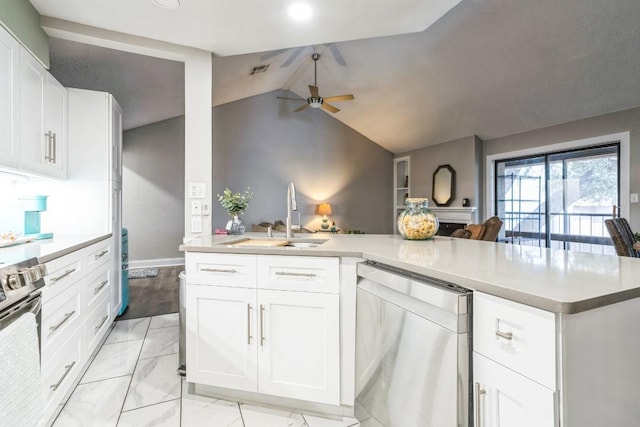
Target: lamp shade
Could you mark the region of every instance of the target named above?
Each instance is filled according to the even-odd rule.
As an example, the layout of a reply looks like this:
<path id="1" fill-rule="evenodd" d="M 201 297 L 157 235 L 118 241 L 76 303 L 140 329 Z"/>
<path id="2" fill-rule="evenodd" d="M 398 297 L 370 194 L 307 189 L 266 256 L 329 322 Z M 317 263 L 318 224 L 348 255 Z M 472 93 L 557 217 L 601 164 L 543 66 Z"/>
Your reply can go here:
<path id="1" fill-rule="evenodd" d="M 332 209 L 331 204 L 327 203 L 322 203 L 317 205 L 316 210 L 316 214 L 319 215 L 332 215 Z"/>

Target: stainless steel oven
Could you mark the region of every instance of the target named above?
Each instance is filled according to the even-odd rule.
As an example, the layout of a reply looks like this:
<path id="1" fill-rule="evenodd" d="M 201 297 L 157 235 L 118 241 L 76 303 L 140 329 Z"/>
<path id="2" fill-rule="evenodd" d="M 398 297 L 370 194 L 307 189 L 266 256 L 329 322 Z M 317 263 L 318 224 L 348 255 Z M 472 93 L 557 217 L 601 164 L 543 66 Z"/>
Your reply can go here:
<path id="1" fill-rule="evenodd" d="M 412 274 L 368 261 L 358 265 L 356 343 L 356 416 L 361 423 L 391 427 L 466 427 L 472 425 L 470 421 L 470 340 L 469 336 L 471 292 L 452 284 Z"/>
<path id="2" fill-rule="evenodd" d="M 36 258 L 32 258 L 0 269 L 0 330 L 7 327 L 25 313 L 33 313 L 36 317 L 38 332 L 38 341 L 40 344 L 41 330 L 41 289 L 45 284 L 44 277 L 46 274 L 46 270 L 45 266 L 38 263 Z"/>

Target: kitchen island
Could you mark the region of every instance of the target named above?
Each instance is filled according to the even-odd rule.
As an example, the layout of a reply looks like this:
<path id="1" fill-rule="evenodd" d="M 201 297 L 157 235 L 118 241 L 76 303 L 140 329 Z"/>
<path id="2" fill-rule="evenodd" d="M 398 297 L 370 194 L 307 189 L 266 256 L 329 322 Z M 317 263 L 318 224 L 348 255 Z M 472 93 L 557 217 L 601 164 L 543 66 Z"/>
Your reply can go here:
<path id="1" fill-rule="evenodd" d="M 380 235 L 300 235 L 299 240 L 327 240 L 314 247 L 257 247 L 238 244 L 247 239 L 267 239 L 264 234 L 248 233 L 242 236 L 206 236 L 193 239 L 180 247 L 186 252 L 188 300 L 195 303 L 199 299 L 193 292 L 225 283 L 201 281 L 207 259 L 219 266 L 210 270 L 216 273 L 236 271 L 241 276 L 246 273 L 243 269 L 224 268 L 223 263 L 238 265 L 269 264 L 273 258 L 283 267 L 291 260 L 331 258 L 339 260 L 339 323 L 340 388 L 339 402 L 316 400 L 315 411 L 337 414 L 330 407 L 338 407 L 350 415 L 360 388 L 354 361 L 356 264 L 360 261 L 373 261 L 405 271 L 452 283 L 473 291 L 473 342 L 474 424 L 479 425 L 562 425 L 628 425 L 640 418 L 640 410 L 635 403 L 640 396 L 636 386 L 640 379 L 640 369 L 635 361 L 640 353 L 640 336 L 634 332 L 640 321 L 640 260 L 627 258 L 441 237 L 426 241 L 406 241 L 398 236 Z M 201 351 L 208 338 L 199 333 L 205 330 L 193 314 L 187 312 L 187 381 L 198 383 L 198 377 L 195 354 L 188 354 L 199 339 Z M 248 395 L 236 394 L 234 388 L 219 387 L 215 380 L 201 385 L 214 387 L 213 394 L 225 396 L 228 391 L 234 397 L 278 405 L 295 405 L 299 403 L 274 398 L 275 393 L 255 391 Z M 252 308 L 257 300 L 262 315 L 263 305 L 258 298 L 247 303 L 250 310 L 241 312 L 250 319 L 241 326 L 249 329 L 247 345 L 252 346 Z M 239 287 L 252 287 L 259 294 L 268 269 L 251 271 L 256 281 Z M 208 351 L 217 352 L 214 342 L 208 342 Z M 227 257 L 221 265 L 214 257 Z"/>

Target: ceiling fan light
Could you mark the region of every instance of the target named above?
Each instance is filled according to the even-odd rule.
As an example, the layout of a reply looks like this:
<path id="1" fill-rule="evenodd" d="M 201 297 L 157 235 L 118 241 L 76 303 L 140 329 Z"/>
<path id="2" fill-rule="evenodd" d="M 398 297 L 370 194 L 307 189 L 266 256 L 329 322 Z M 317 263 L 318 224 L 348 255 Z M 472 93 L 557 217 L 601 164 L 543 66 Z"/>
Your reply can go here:
<path id="1" fill-rule="evenodd" d="M 310 98 L 308 102 L 310 107 L 313 108 L 320 108 L 322 105 L 322 99 L 320 98 Z"/>
<path id="2" fill-rule="evenodd" d="M 310 6 L 305 3 L 297 2 L 290 5 L 288 9 L 288 14 L 291 19 L 295 21 L 305 21 L 309 19 L 312 14 L 312 10 Z"/>

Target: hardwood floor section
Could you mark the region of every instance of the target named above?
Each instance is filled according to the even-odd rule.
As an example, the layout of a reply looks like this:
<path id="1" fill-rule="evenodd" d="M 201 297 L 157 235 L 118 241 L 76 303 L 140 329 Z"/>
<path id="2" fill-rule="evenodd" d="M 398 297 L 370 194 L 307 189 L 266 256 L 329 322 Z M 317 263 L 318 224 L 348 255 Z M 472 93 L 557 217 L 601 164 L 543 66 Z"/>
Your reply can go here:
<path id="1" fill-rule="evenodd" d="M 179 311 L 178 289 L 179 283 L 179 273 L 184 270 L 184 265 L 178 266 L 160 267 L 157 277 L 142 278 L 129 280 L 129 305 L 127 309 L 117 320 L 129 319 L 153 316 L 170 313 L 175 313 Z"/>

